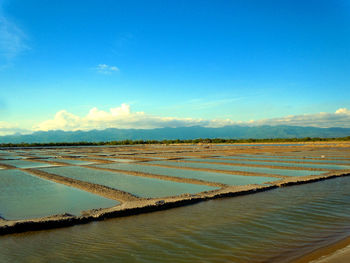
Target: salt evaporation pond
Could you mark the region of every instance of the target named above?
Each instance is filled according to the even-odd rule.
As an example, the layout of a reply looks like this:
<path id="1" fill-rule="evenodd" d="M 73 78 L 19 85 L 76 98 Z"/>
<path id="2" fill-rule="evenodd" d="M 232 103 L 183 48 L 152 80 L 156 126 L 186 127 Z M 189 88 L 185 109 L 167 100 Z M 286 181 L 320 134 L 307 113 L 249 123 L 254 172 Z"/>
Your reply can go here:
<path id="1" fill-rule="evenodd" d="M 132 159 L 128 159 L 114 158 L 108 158 L 104 160 L 108 160 L 118 162 L 126 163 L 130 162 L 134 162 L 136 161 Z"/>
<path id="2" fill-rule="evenodd" d="M 305 254 L 340 240 L 350 234 L 350 176 L 309 184 L 282 188 L 260 193 L 232 198 L 213 200 L 179 208 L 134 216 L 114 219 L 66 228 L 4 236 L 0 236 L 0 255 L 3 263 L 22 262 L 73 262 L 78 263 L 113 262 L 138 262 L 142 263 L 165 262 L 186 262 L 191 263 L 214 262 L 266 262 L 273 263 L 290 262 Z"/>
<path id="3" fill-rule="evenodd" d="M 102 185 L 127 192 L 131 193 L 137 196 L 150 198 L 172 196 L 187 193 L 192 194 L 200 192 L 213 190 L 218 188 L 203 185 L 189 184 L 151 178 L 128 175 L 122 173 L 91 169 L 83 167 L 55 167 L 51 168 L 42 168 L 41 170 L 46 172 L 63 176 L 79 180 Z"/>
<path id="4" fill-rule="evenodd" d="M 297 170 L 280 169 L 270 168 L 257 167 L 241 166 L 235 166 L 215 164 L 201 163 L 193 163 L 169 161 L 151 161 L 150 164 L 166 165 L 170 166 L 181 167 L 195 168 L 224 170 L 233 171 L 239 171 L 259 173 L 273 174 L 277 175 L 290 176 L 299 176 L 318 175 L 326 172 L 323 171 L 319 171 Z"/>
<path id="5" fill-rule="evenodd" d="M 81 211 L 97 208 L 105 208 L 117 205 L 119 202 L 95 195 L 94 194 L 60 184 L 34 176 L 19 170 L 12 169 L 10 170 L 0 170 L 0 216 L 6 219 L 11 220 L 26 219 L 42 217 L 58 214 L 67 213 L 79 215 Z"/>
<path id="6" fill-rule="evenodd" d="M 0 155 L 0 159 L 7 160 L 13 160 L 26 159 L 26 157 L 19 156 L 13 155 Z"/>
<path id="7" fill-rule="evenodd" d="M 9 165 L 14 166 L 18 168 L 24 168 L 22 169 L 29 168 L 33 168 L 46 167 L 55 166 L 57 165 L 46 163 L 34 162 L 30 161 L 18 160 L 1 160 L 0 163 Z"/>
<path id="8" fill-rule="evenodd" d="M 80 160 L 65 159 L 61 159 L 51 158 L 52 159 L 47 159 L 50 161 L 62 163 L 74 165 L 88 165 L 96 163 L 97 162 L 92 162 Z"/>
<path id="9" fill-rule="evenodd" d="M 277 158 L 275 157 L 282 158 L 297 158 L 304 159 L 302 158 L 311 159 L 318 159 L 322 160 L 327 159 L 350 159 L 350 156 L 347 157 L 343 155 L 345 154 L 339 155 L 329 155 L 329 152 L 318 152 L 317 156 L 305 155 L 308 153 L 302 152 L 298 153 L 300 154 L 281 155 L 276 156 L 276 155 L 256 154 L 242 154 L 238 156 L 256 157 L 271 158 Z M 323 157 L 319 155 L 324 155 L 324 157 Z"/>
<path id="10" fill-rule="evenodd" d="M 95 165 L 98 167 L 123 170 L 130 171 L 134 171 L 155 174 L 169 176 L 185 178 L 197 179 L 212 182 L 216 182 L 231 185 L 262 184 L 266 182 L 271 182 L 280 179 L 271 177 L 251 176 L 245 176 L 228 174 L 211 172 L 198 171 L 178 169 L 176 168 L 168 168 L 156 166 L 150 166 L 138 164 L 112 163 L 114 164 L 107 164 Z"/>
<path id="11" fill-rule="evenodd" d="M 255 157 L 234 156 L 220 156 L 218 157 L 212 157 L 220 160 L 221 158 L 225 159 L 244 160 L 252 160 L 263 161 L 267 160 L 272 161 L 282 161 L 280 162 L 289 161 L 296 162 L 309 163 L 334 164 L 332 163 L 339 164 L 350 164 L 350 161 L 340 160 L 328 160 L 322 159 L 318 160 L 310 159 L 305 159 L 299 158 L 301 159 L 291 158 L 279 158 L 267 156 L 259 156 L 259 158 Z"/>
<path id="12" fill-rule="evenodd" d="M 235 160 L 230 160 L 210 159 L 205 159 L 207 158 L 200 159 L 196 158 L 193 158 L 189 159 L 182 159 L 188 161 L 209 162 L 215 162 L 241 164 L 246 164 L 267 165 L 274 166 L 295 167 L 314 168 L 318 168 L 332 170 L 342 169 L 342 170 L 346 169 L 350 169 L 350 166 L 342 165 L 322 164 L 313 164 L 307 163 L 309 164 L 299 163 L 284 163 L 283 161 L 279 162 L 273 162 L 255 161 Z"/>

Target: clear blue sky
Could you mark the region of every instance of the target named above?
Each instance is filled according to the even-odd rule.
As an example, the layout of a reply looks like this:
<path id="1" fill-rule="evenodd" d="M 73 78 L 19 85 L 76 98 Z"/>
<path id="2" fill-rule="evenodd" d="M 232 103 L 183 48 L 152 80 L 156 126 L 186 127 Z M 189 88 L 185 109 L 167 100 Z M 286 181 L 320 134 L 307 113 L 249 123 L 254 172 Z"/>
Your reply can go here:
<path id="1" fill-rule="evenodd" d="M 143 111 L 150 115 L 209 119 L 224 118 L 244 121 L 323 112 L 334 112 L 340 108 L 350 108 L 350 1 L 341 0 L 265 1 L 261 0 L 221 1 L 170 1 L 58 0 L 0 0 L 0 121 L 19 124 L 22 128 L 28 128 L 37 123 L 53 118 L 56 112 L 64 109 L 78 116 L 85 116 L 92 107 L 107 111 L 124 103 L 131 105 L 132 111 Z"/>

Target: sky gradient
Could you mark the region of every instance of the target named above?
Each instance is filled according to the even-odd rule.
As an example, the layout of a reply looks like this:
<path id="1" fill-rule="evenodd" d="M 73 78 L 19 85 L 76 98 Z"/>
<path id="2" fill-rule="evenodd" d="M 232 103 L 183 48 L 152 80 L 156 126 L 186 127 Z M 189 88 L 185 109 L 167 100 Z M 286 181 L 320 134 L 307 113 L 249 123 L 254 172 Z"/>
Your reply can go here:
<path id="1" fill-rule="evenodd" d="M 0 135 L 16 132 L 57 129 L 70 130 L 114 127 L 125 128 L 144 128 L 200 125 L 213 127 L 238 123 L 249 124 L 286 124 L 323 127 L 329 126 L 350 127 L 350 74 L 350 1 L 341 0 L 277 1 L 244 0 L 238 1 L 136 1 L 88 0 L 80 1 L 52 0 L 0 0 Z"/>

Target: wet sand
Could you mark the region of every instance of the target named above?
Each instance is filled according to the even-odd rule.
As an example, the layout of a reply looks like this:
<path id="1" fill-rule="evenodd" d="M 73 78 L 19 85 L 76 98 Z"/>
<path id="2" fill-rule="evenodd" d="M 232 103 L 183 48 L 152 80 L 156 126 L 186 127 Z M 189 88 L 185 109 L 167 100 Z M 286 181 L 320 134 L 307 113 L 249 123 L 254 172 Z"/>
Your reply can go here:
<path id="1" fill-rule="evenodd" d="M 310 262 L 315 263 L 346 263 L 350 262 L 350 237 L 348 237 L 335 243 L 329 246 L 315 250 L 315 251 L 306 255 L 305 255 L 297 260 L 293 261 L 293 263 L 306 263 Z"/>
<path id="2" fill-rule="evenodd" d="M 327 256 L 322 257 L 314 262 L 317 263 L 346 263 L 350 262 L 350 245 L 333 253 Z"/>

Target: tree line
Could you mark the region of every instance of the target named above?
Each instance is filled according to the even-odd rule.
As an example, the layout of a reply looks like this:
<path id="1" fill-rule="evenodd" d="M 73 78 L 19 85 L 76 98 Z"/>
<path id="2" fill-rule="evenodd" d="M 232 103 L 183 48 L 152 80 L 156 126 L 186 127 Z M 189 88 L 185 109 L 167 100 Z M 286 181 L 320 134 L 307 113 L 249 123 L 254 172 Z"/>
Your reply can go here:
<path id="1" fill-rule="evenodd" d="M 80 141 L 82 142 L 62 142 L 40 143 L 0 143 L 0 147 L 51 147 L 74 146 L 98 146 L 121 145 L 136 145 L 159 144 L 167 144 L 165 145 L 174 144 L 208 144 L 215 143 L 213 144 L 224 143 L 230 144 L 245 143 L 285 143 L 308 142 L 316 142 L 339 141 L 350 141 L 350 136 L 345 137 L 329 138 L 312 137 L 298 138 L 274 138 L 256 139 L 252 138 L 248 139 L 234 139 L 212 138 L 204 138 L 181 140 L 182 139 L 168 140 L 122 140 L 116 141 L 94 142 Z"/>

